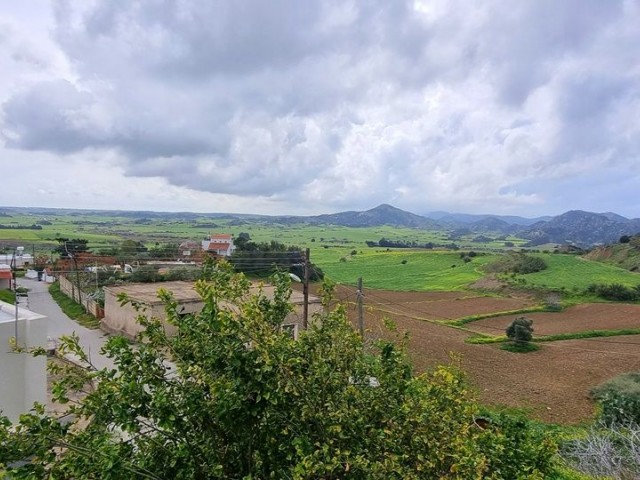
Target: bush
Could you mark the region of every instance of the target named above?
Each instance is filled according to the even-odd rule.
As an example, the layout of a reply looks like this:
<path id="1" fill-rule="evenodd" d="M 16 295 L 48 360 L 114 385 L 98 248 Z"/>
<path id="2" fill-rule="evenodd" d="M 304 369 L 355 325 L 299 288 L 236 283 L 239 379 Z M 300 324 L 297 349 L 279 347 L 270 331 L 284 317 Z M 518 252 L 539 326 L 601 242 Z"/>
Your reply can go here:
<path id="1" fill-rule="evenodd" d="M 565 442 L 561 445 L 560 454 L 567 464 L 576 470 L 587 475 L 591 478 L 634 479 L 640 478 L 640 425 L 632 423 L 624 424 L 595 424 L 589 431 L 587 435 Z"/>
<path id="2" fill-rule="evenodd" d="M 640 300 L 640 286 L 633 288 L 617 283 L 613 283 L 611 284 L 592 284 L 586 289 L 586 293 L 590 294 L 594 294 L 604 299 L 614 301 L 636 301 Z"/>
<path id="3" fill-rule="evenodd" d="M 507 337 L 513 342 L 522 343 L 530 342 L 532 338 L 533 330 L 533 320 L 523 316 L 515 318 L 507 328 L 506 333 Z"/>
<path id="4" fill-rule="evenodd" d="M 489 264 L 485 267 L 487 271 L 491 272 L 500 273 L 527 274 L 541 271 L 547 268 L 546 262 L 540 257 L 528 255 L 521 253 L 510 253 L 503 256 L 496 261 Z"/>
<path id="5" fill-rule="evenodd" d="M 640 425 L 640 372 L 623 374 L 616 377 L 593 389 L 591 393 L 594 399 L 598 401 L 601 407 L 601 416 L 603 421 L 608 424 L 614 422 L 620 423 L 633 422 Z"/>

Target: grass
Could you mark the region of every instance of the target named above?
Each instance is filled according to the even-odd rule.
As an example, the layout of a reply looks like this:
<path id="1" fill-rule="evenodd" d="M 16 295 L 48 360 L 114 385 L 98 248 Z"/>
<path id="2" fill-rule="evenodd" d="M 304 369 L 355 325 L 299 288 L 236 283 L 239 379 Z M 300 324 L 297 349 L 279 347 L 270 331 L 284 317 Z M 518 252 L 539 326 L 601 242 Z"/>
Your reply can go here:
<path id="1" fill-rule="evenodd" d="M 99 328 L 99 320 L 95 317 L 85 311 L 84 307 L 71 299 L 61 292 L 59 282 L 54 282 L 49 288 L 49 292 L 53 298 L 67 316 L 86 328 L 95 329 Z"/>
<path id="2" fill-rule="evenodd" d="M 0 290 L 0 301 L 3 301 L 11 304 L 15 304 L 15 296 L 14 292 L 5 289 L 1 289 L 3 290 Z"/>
<path id="3" fill-rule="evenodd" d="M 551 335 L 539 336 L 534 337 L 532 341 L 537 343 L 581 339 L 630 335 L 640 335 L 640 328 L 634 328 L 630 329 L 614 329 L 592 330 L 577 332 L 564 333 Z M 499 335 L 495 336 L 477 333 L 465 339 L 465 343 L 476 344 L 484 344 L 503 343 L 508 340 L 506 335 Z"/>
<path id="4" fill-rule="evenodd" d="M 511 283 L 520 286 L 558 290 L 567 290 L 577 292 L 581 292 L 593 283 L 601 283 L 605 284 L 618 283 L 631 287 L 640 284 L 640 275 L 614 265 L 593 261 L 573 255 L 553 254 L 531 254 L 542 257 L 549 267 L 542 271 L 525 275 L 505 276 L 504 278 Z"/>
<path id="5" fill-rule="evenodd" d="M 444 321 L 441 323 L 451 326 L 461 326 L 484 319 L 507 315 L 516 315 L 528 313 L 552 311 L 559 311 L 557 310 L 553 310 L 545 306 L 535 306 L 532 307 L 515 310 L 504 311 L 473 315 L 462 318 L 456 320 Z"/>
<path id="6" fill-rule="evenodd" d="M 499 347 L 503 350 L 508 351 L 514 353 L 526 353 L 539 350 L 540 346 L 534 343 L 530 342 L 505 342 Z"/>
<path id="7" fill-rule="evenodd" d="M 492 259 L 493 255 L 475 257 L 471 262 L 465 263 L 460 257 L 460 252 L 396 249 L 387 251 L 383 249 L 369 249 L 352 256 L 339 251 L 331 251 L 333 258 L 318 261 L 327 277 L 340 283 L 355 284 L 358 277 L 363 277 L 366 288 L 402 291 L 454 291 L 463 290 L 471 283 L 483 277 L 480 267 Z"/>

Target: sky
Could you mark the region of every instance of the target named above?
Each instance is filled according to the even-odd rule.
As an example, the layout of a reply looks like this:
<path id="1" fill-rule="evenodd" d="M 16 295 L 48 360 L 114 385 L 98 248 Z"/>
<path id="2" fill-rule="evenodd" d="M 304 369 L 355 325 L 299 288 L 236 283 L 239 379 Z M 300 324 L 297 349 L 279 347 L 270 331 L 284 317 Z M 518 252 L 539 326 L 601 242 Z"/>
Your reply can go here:
<path id="1" fill-rule="evenodd" d="M 640 217 L 640 0 L 520 0 L 516 2 L 457 0 L 309 0 L 74 0 L 0 0 L 0 205 L 8 206 L 310 215 L 371 208 L 384 202 L 421 215 L 433 211 L 540 216 L 576 209 Z"/>

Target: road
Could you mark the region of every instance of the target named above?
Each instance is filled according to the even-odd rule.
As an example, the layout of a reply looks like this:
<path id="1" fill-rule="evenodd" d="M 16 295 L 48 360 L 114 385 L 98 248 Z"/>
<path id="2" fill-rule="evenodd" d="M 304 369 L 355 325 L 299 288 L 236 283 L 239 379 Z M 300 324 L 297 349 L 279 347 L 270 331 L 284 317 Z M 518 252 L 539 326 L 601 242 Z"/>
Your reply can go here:
<path id="1" fill-rule="evenodd" d="M 50 295 L 48 291 L 49 283 L 23 278 L 18 280 L 18 284 L 29 289 L 28 298 L 28 305 L 22 304 L 32 311 L 46 316 L 48 325 L 48 337 L 57 338 L 63 335 L 71 335 L 74 331 L 80 339 L 80 343 L 94 365 L 99 368 L 114 368 L 113 361 L 99 353 L 108 336 L 99 329 L 89 329 L 80 325 L 65 315 Z"/>

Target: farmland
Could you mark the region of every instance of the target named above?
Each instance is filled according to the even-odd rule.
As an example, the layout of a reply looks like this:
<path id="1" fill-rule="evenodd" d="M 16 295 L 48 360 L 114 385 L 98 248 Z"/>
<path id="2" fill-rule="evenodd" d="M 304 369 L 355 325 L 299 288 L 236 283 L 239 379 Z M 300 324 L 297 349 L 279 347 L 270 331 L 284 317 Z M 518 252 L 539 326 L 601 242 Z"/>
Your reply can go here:
<path id="1" fill-rule="evenodd" d="M 534 416 L 547 421 L 573 423 L 588 420 L 593 414 L 594 406 L 588 396 L 589 389 L 618 373 L 640 369 L 640 335 L 620 335 L 640 327 L 640 304 L 607 303 L 584 294 L 584 290 L 592 283 L 619 283 L 632 288 L 640 283 L 640 274 L 575 255 L 532 251 L 549 265 L 545 270 L 524 275 L 499 273 L 489 277 L 483 268 L 504 253 L 506 240 L 518 250 L 523 243 L 519 238 L 494 235 L 479 243 L 471 234 L 453 238 L 450 231 L 434 231 L 386 226 L 354 227 L 270 222 L 263 217 L 248 218 L 185 216 L 175 214 L 165 217 L 111 213 L 97 214 L 76 212 L 65 214 L 17 214 L 2 218 L 2 224 L 12 227 L 42 225 L 41 229 L 0 228 L 0 247 L 24 246 L 27 251 L 50 253 L 57 237 L 87 239 L 93 252 L 120 245 L 125 240 L 141 241 L 147 246 L 197 240 L 212 232 L 248 233 L 254 242 L 278 242 L 310 249 L 312 262 L 323 270 L 327 278 L 338 284 L 338 297 L 347 303 L 349 315 L 354 315 L 355 283 L 362 276 L 365 287 L 365 320 L 369 338 L 391 335 L 381 325 L 385 316 L 395 321 L 399 331 L 409 333 L 409 349 L 418 371 L 449 360 L 450 351 L 461 354 L 463 366 L 486 404 L 525 408 Z M 492 339 L 502 335 L 505 327 L 516 315 L 523 313 L 534 320 L 534 339 L 549 335 L 566 335 L 605 330 L 618 336 L 543 342 L 539 351 L 524 355 L 502 351 L 497 344 L 471 344 L 469 338 L 480 335 Z M 435 248 L 386 248 L 366 245 L 383 239 L 410 244 L 433 244 Z M 565 308 L 558 312 L 547 311 L 546 297 L 551 293 L 558 296 Z M 442 248 L 455 242 L 457 250 Z"/>

